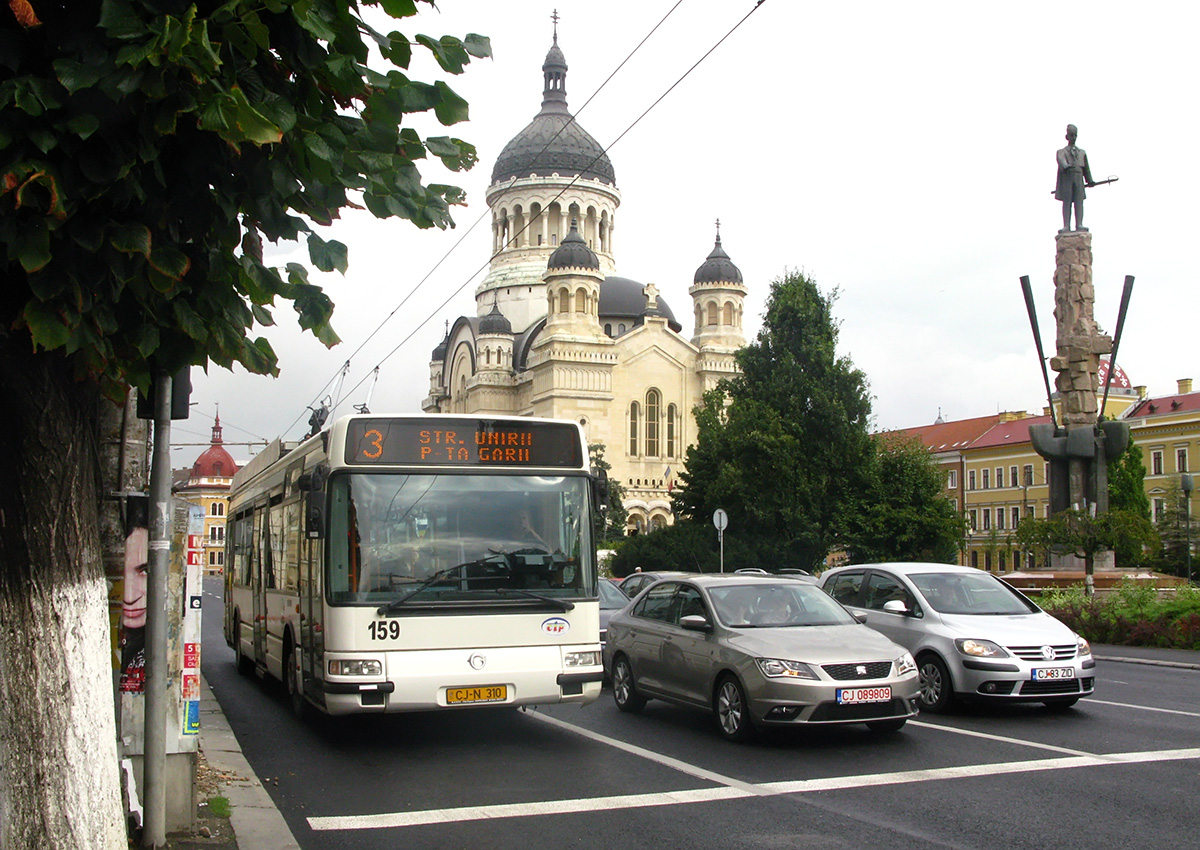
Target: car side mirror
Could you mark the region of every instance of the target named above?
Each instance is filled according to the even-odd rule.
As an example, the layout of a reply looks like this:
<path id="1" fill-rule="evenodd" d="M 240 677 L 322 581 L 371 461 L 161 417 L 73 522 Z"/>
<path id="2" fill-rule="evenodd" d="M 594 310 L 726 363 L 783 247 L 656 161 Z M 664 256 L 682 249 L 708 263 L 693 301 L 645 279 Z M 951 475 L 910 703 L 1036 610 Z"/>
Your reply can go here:
<path id="1" fill-rule="evenodd" d="M 679 624 L 683 629 L 694 631 L 711 631 L 712 627 L 707 618 L 701 615 L 688 615 L 680 618 Z"/>
<path id="2" fill-rule="evenodd" d="M 885 603 L 882 610 L 888 613 L 902 615 L 910 615 L 911 613 L 905 603 L 900 600 L 892 600 Z"/>
<path id="3" fill-rule="evenodd" d="M 863 612 L 851 612 L 856 622 L 862 624 L 866 624 L 868 619 L 867 613 Z"/>

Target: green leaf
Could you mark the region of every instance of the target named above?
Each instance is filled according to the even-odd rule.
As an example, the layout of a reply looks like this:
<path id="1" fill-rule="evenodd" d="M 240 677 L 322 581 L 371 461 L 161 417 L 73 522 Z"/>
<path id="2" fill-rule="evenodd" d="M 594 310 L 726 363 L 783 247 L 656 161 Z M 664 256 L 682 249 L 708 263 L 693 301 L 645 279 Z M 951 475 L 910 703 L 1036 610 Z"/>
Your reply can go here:
<path id="1" fill-rule="evenodd" d="M 149 258 L 151 247 L 151 231 L 144 225 L 136 225 L 114 224 L 110 226 L 110 243 L 117 250 L 123 253 L 137 253 Z"/>
<path id="2" fill-rule="evenodd" d="M 492 54 L 489 37 L 473 33 L 467 35 L 463 42 L 464 48 L 473 56 L 479 58 L 490 58 Z"/>
<path id="3" fill-rule="evenodd" d="M 415 0 L 382 0 L 381 5 L 385 12 L 390 16 L 394 18 L 409 17 L 417 14 L 416 4 Z"/>
<path id="4" fill-rule="evenodd" d="M 418 34 L 416 40 L 432 52 L 440 67 L 449 73 L 456 74 L 461 74 L 465 66 L 471 59 L 458 39 L 451 36 L 445 36 L 437 40 L 425 35 Z"/>
<path id="5" fill-rule="evenodd" d="M 468 103 L 458 95 L 443 82 L 439 80 L 434 85 L 441 97 L 440 101 L 434 108 L 435 115 L 443 126 L 450 126 L 456 123 L 468 120 Z"/>
<path id="6" fill-rule="evenodd" d="M 23 321 L 29 329 L 35 346 L 50 351 L 66 346 L 73 332 L 64 323 L 58 313 L 42 301 L 32 300 L 26 304 L 23 314 Z"/>
<path id="7" fill-rule="evenodd" d="M 381 53 L 396 66 L 407 69 L 411 61 L 412 52 L 411 45 L 406 36 L 398 32 L 390 32 L 388 36 L 388 45 L 380 45 Z"/>
<path id="8" fill-rule="evenodd" d="M 81 90 L 95 85 L 101 78 L 104 68 L 99 64 L 87 63 L 76 61 L 72 59 L 59 59 L 54 62 L 53 66 L 58 79 L 68 93 L 73 94 Z"/>
<path id="9" fill-rule="evenodd" d="M 308 241 L 310 260 L 322 272 L 338 271 L 345 275 L 348 265 L 348 251 L 347 246 L 336 240 L 325 241 L 315 234 L 310 234 Z"/>
<path id="10" fill-rule="evenodd" d="M 49 264 L 52 258 L 50 247 L 49 229 L 44 219 L 39 218 L 31 221 L 22 226 L 10 251 L 15 250 L 16 256 L 21 265 L 27 273 L 37 272 Z"/>
<path id="11" fill-rule="evenodd" d="M 163 246 L 153 250 L 148 258 L 151 265 L 154 269 L 176 281 L 181 280 L 187 273 L 191 266 L 191 260 L 183 251 L 171 246 Z"/>
<path id="12" fill-rule="evenodd" d="M 100 127 L 100 121 L 94 114 L 88 113 L 78 114 L 70 118 L 67 123 L 68 129 L 80 138 L 86 140 Z"/>

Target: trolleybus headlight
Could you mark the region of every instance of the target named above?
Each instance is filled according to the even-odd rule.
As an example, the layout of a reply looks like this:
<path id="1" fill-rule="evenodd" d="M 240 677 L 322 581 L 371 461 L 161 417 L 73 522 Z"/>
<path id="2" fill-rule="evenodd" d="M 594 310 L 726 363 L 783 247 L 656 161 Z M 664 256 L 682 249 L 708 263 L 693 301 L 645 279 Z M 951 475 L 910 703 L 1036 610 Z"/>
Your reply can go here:
<path id="1" fill-rule="evenodd" d="M 382 675 L 382 663 L 377 660 L 355 659 L 346 659 L 344 660 L 330 660 L 329 665 L 329 671 L 330 675 L 353 676 L 377 676 Z"/>
<path id="2" fill-rule="evenodd" d="M 568 652 L 563 655 L 563 662 L 565 667 L 574 667 L 597 666 L 601 664 L 600 653 L 597 651 L 581 651 L 577 652 Z"/>

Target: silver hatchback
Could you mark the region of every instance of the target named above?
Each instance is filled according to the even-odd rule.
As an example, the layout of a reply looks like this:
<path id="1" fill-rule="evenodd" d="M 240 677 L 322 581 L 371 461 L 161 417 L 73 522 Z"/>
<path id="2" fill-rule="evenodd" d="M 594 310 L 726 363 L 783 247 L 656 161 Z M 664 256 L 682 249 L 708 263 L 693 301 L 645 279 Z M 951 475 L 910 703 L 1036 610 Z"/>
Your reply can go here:
<path id="1" fill-rule="evenodd" d="M 936 713 L 948 709 L 955 700 L 963 698 L 1042 702 L 1050 706 L 1066 708 L 1094 691 L 1094 660 L 1088 642 L 998 578 L 975 568 L 933 563 L 893 563 L 846 566 L 827 571 L 821 578 L 821 588 L 852 612 L 864 617 L 865 623 L 913 653 L 920 672 L 921 708 Z"/>
<path id="2" fill-rule="evenodd" d="M 876 731 L 896 731 L 917 713 L 918 680 L 915 662 L 908 652 L 860 623 L 814 585 L 785 578 L 744 574 L 716 574 L 658 581 L 610 619 L 604 652 L 618 709 L 628 712 L 638 712 L 651 697 L 713 711 L 721 735 L 732 740 L 746 740 L 758 726 L 864 723 Z"/>

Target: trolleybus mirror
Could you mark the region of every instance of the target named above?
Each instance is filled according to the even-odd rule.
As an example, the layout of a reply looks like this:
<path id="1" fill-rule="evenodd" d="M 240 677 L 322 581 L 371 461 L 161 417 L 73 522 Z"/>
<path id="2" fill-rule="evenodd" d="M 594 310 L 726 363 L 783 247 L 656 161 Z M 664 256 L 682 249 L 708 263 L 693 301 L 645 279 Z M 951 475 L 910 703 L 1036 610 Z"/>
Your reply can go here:
<path id="1" fill-rule="evenodd" d="M 606 470 L 598 467 L 592 467 L 590 472 L 595 503 L 601 511 L 607 510 L 609 497 L 609 483 Z"/>
<path id="2" fill-rule="evenodd" d="M 318 539 L 324 537 L 324 498 L 311 492 L 306 501 L 306 522 L 305 529 L 307 539 Z"/>

